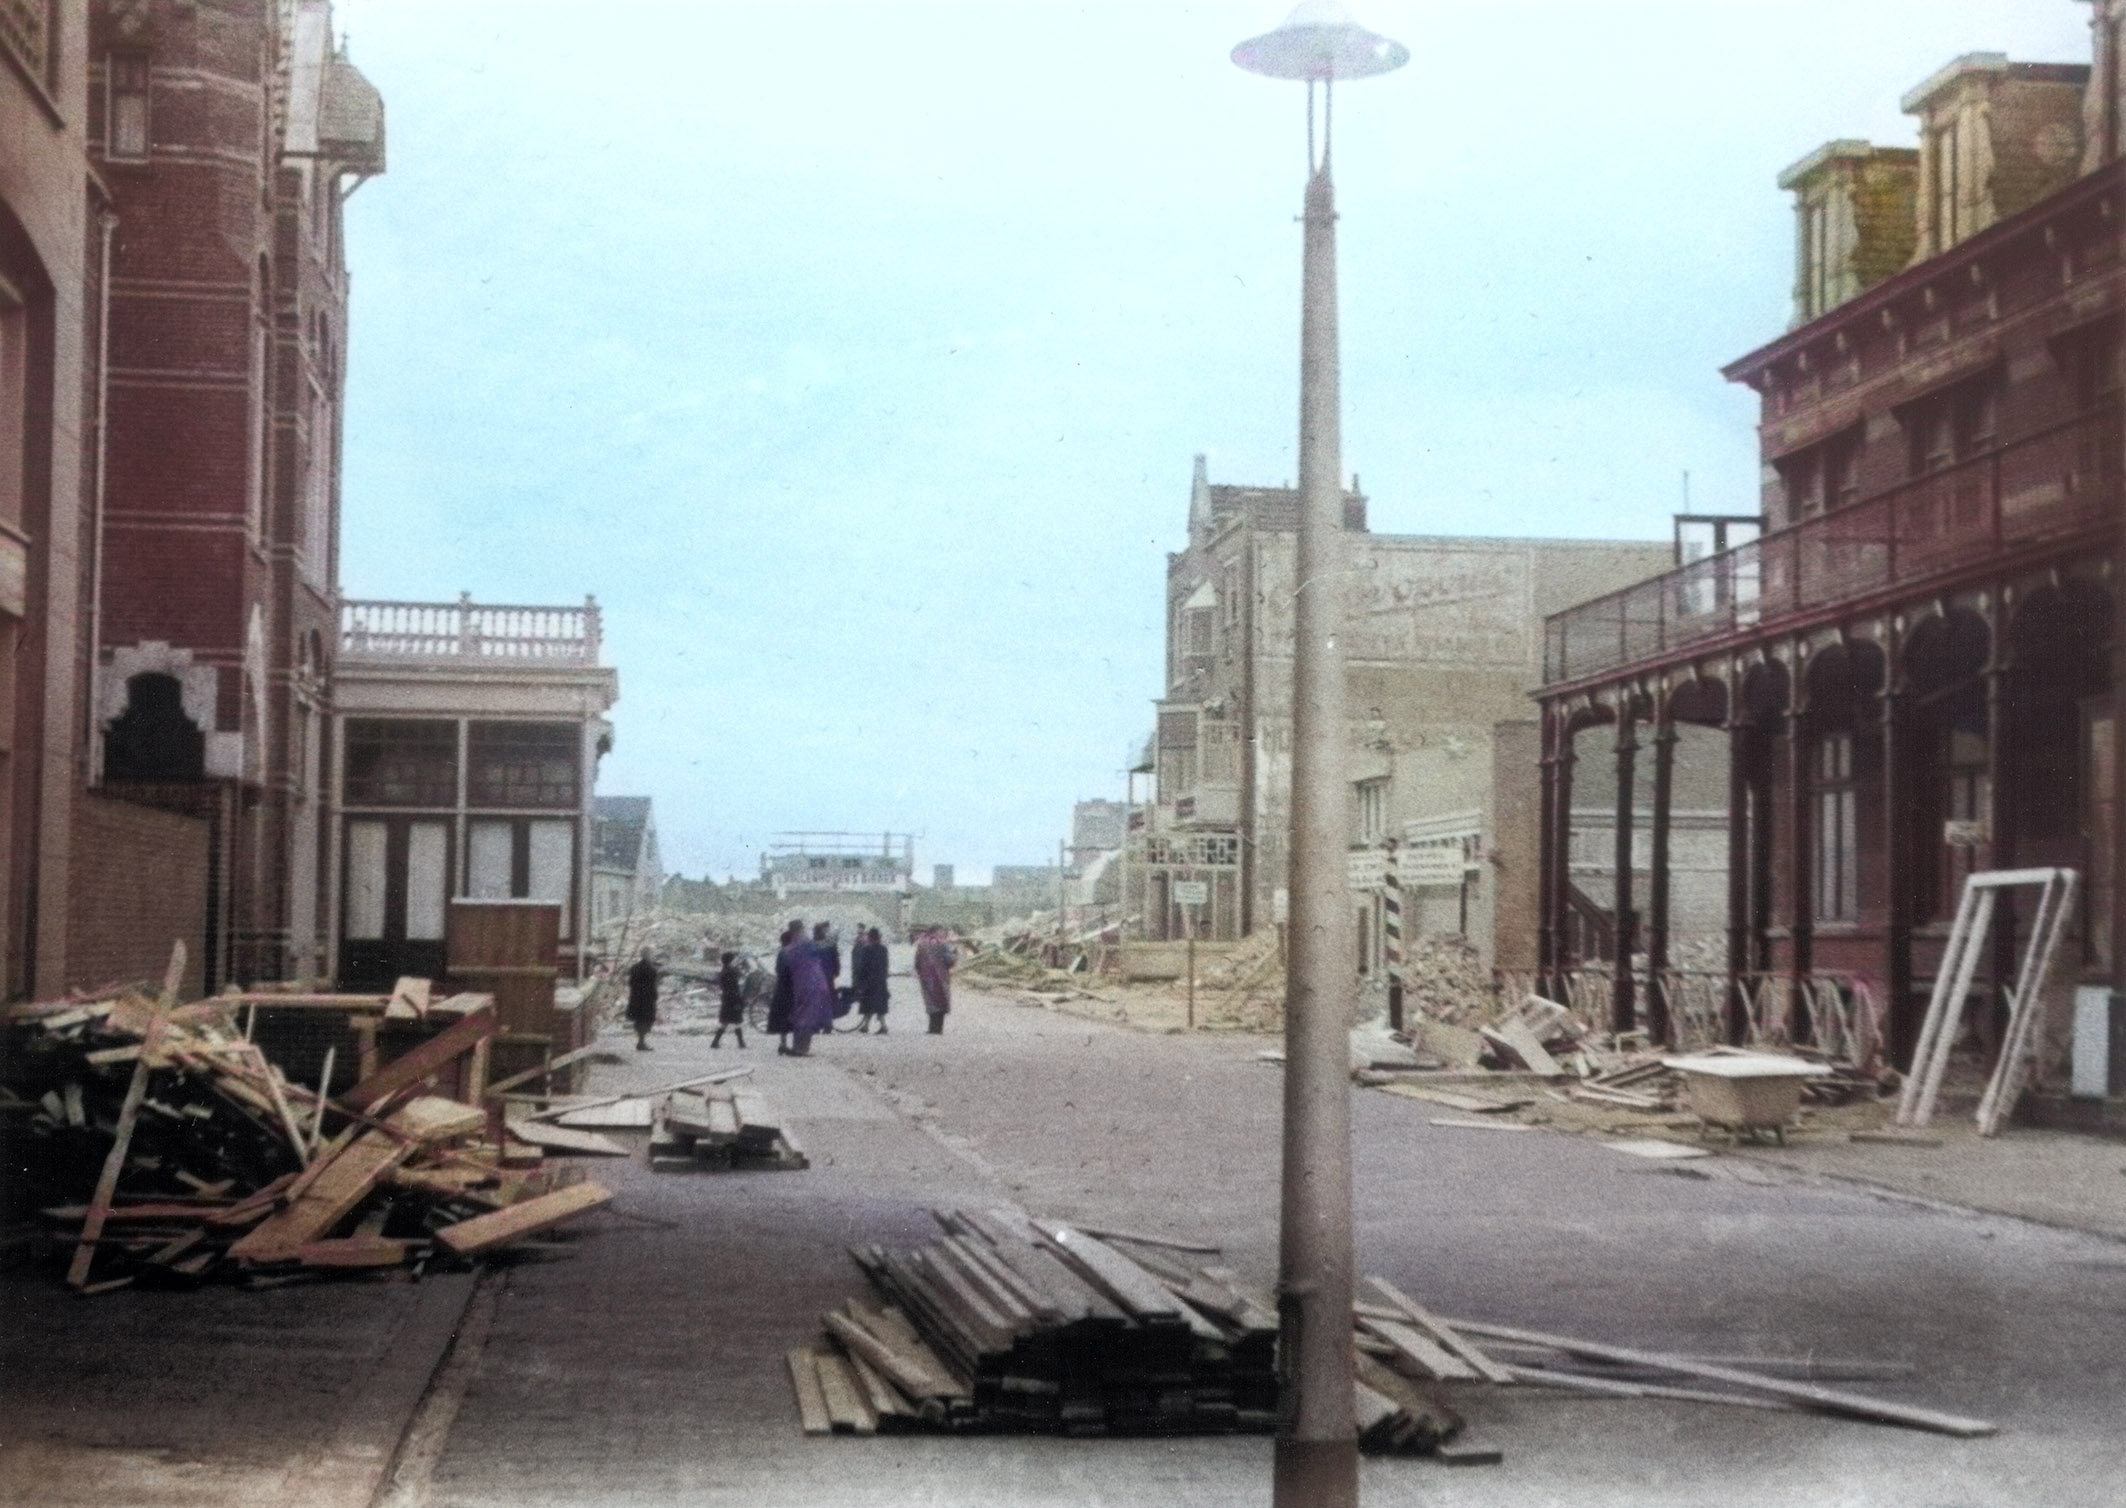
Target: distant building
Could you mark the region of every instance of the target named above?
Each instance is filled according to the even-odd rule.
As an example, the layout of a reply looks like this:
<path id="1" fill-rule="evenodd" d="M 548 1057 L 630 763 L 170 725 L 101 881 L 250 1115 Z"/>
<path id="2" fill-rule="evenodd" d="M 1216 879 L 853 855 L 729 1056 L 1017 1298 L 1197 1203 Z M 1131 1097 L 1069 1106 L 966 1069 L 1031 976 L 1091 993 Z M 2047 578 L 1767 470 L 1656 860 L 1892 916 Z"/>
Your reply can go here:
<path id="1" fill-rule="evenodd" d="M 574 974 L 586 963 L 594 779 L 613 732 L 604 716 L 618 699 L 618 674 L 600 663 L 600 621 L 595 601 L 572 607 L 488 607 L 463 599 L 455 603 L 344 602 L 341 610 L 336 719 L 337 862 L 334 866 L 334 973 L 349 988 L 372 988 L 403 974 L 441 974 L 446 910 L 450 898 L 547 900 L 562 905 L 560 966 Z"/>
<path id="2" fill-rule="evenodd" d="M 1075 868 L 1085 868 L 1104 854 L 1119 850 L 1125 841 L 1127 809 L 1123 803 L 1104 799 L 1079 801 L 1074 805 L 1070 851 L 1071 864 Z"/>
<path id="3" fill-rule="evenodd" d="M 646 917 L 657 911 L 664 884 L 650 797 L 600 796 L 593 800 L 590 887 L 590 922 L 594 934 Z"/>
<path id="4" fill-rule="evenodd" d="M 761 879 L 780 897 L 825 894 L 903 895 L 911 888 L 914 864 L 912 836 L 891 833 L 867 834 L 847 832 L 797 832 L 777 834 L 761 855 Z"/>
<path id="5" fill-rule="evenodd" d="M 1026 916 L 1038 911 L 1054 913 L 1059 906 L 1059 888 L 1070 876 L 1051 864 L 1038 866 L 998 865 L 993 867 L 988 897 L 995 918 L 1000 922 Z"/>
<path id="6" fill-rule="evenodd" d="M 1349 563 L 1344 644 L 1348 668 L 1351 871 L 1362 972 L 1382 968 L 1387 865 L 1401 873 L 1410 930 L 1463 934 L 1503 967 L 1534 966 L 1536 833 L 1532 802 L 1538 743 L 1529 693 L 1541 682 L 1542 614 L 1657 573 L 1675 559 L 1669 543 L 1373 535 L 1355 481 L 1343 507 Z M 1167 684 L 1151 746 L 1156 800 L 1132 835 L 1124 875 L 1134 936 L 1234 938 L 1275 921 L 1285 881 L 1291 761 L 1291 678 L 1298 495 L 1292 489 L 1214 485 L 1198 456 L 1190 499 L 1187 549 L 1168 557 Z M 1203 886 L 1201 904 L 1183 904 L 1176 886 Z"/>

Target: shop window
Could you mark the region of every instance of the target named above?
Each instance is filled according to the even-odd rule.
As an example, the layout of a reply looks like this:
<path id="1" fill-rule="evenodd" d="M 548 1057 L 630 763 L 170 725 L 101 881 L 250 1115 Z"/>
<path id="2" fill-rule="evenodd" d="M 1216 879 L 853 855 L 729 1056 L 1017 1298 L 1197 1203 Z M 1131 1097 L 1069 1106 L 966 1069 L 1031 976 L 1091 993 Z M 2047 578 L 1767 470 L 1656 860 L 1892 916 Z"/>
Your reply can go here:
<path id="1" fill-rule="evenodd" d="M 106 156 L 113 160 L 141 161 L 149 158 L 151 145 L 151 67 L 146 54 L 113 52 L 106 59 L 107 114 L 106 131 Z"/>
<path id="2" fill-rule="evenodd" d="M 454 807 L 457 797 L 457 728 L 453 722 L 421 721 L 352 720 L 347 724 L 345 802 L 351 806 Z"/>
<path id="3" fill-rule="evenodd" d="M 473 723 L 469 733 L 468 804 L 478 807 L 531 808 L 575 808 L 579 803 L 579 731 L 572 724 Z"/>
<path id="4" fill-rule="evenodd" d="M 1857 792 L 1854 775 L 1854 741 L 1850 732 L 1825 735 L 1818 741 L 1813 795 L 1816 809 L 1815 918 L 1827 922 L 1851 921 L 1858 917 L 1858 843 Z"/>

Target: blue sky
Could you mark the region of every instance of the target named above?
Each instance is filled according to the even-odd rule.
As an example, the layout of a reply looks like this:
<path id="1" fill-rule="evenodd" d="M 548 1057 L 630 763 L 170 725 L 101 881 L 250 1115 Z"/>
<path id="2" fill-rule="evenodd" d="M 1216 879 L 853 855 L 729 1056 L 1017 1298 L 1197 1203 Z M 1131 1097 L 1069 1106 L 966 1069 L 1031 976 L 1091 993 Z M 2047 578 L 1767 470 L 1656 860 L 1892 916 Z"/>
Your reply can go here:
<path id="1" fill-rule="evenodd" d="M 1042 862 L 1079 797 L 1114 794 L 1160 688 L 1163 555 L 1181 543 L 1191 456 L 1207 452 L 1215 481 L 1283 483 L 1295 470 L 1300 91 L 1234 70 L 1230 44 L 1282 19 L 1276 4 L 733 3 L 339 0 L 336 22 L 389 105 L 390 170 L 349 202 L 353 300 L 342 577 L 349 596 L 601 603 L 623 691 L 600 790 L 654 797 L 668 869 L 747 874 L 770 833 L 793 828 L 915 831 L 919 866 Z M 1466 0 L 1356 6 L 1360 19 L 1412 46 L 1412 66 L 1338 97 L 1346 464 L 1361 475 L 1379 531 L 1666 538 L 1686 469 L 1701 511 L 1755 508 L 1754 406 L 1716 368 L 1780 332 L 1788 316 L 1792 221 L 1776 172 L 1833 136 L 1909 143 L 1901 92 L 1963 51 L 2085 62 L 2088 8 L 2069 0 Z"/>

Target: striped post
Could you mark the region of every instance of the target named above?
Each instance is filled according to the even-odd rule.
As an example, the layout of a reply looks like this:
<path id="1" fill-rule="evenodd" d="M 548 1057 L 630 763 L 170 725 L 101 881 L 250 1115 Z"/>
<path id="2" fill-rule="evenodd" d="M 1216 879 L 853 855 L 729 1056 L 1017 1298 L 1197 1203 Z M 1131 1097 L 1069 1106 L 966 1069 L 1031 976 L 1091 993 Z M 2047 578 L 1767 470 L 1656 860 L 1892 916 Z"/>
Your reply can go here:
<path id="1" fill-rule="evenodd" d="M 1404 1030 L 1404 996 L 1402 928 L 1402 884 L 1399 869 L 1396 839 L 1384 839 L 1383 888 L 1383 940 L 1388 978 L 1388 1012 L 1390 1029 L 1399 1032 Z"/>

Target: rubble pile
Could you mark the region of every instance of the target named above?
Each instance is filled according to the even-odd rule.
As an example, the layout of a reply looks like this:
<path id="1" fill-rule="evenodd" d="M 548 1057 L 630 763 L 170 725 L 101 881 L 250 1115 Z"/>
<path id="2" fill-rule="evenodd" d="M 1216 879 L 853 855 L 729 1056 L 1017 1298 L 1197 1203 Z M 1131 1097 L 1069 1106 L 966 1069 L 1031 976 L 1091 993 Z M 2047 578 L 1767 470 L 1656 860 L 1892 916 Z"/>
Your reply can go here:
<path id="1" fill-rule="evenodd" d="M 91 1294 L 136 1282 L 174 1284 L 236 1279 L 254 1286 L 473 1258 L 607 1201 L 607 1191 L 507 1135 L 495 1141 L 488 1112 L 427 1088 L 494 1034 L 496 1016 L 488 996 L 460 995 L 404 1011 L 436 1028 L 423 1042 L 333 1097 L 289 1080 L 240 1029 L 239 1014 L 259 999 L 323 1005 L 334 997 L 235 996 L 178 1005 L 173 984 L 158 997 L 131 987 L 93 998 L 15 1005 L 1 1015 L 0 1112 L 6 1119 L 11 1179 L 35 1202 L 58 1250 L 70 1254 L 68 1282 Z"/>

